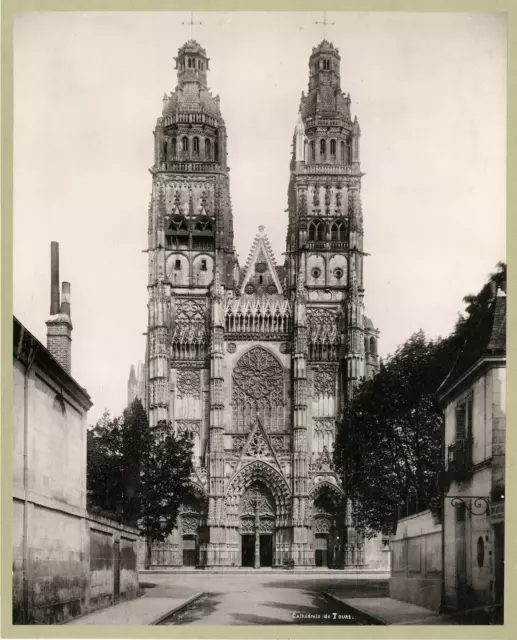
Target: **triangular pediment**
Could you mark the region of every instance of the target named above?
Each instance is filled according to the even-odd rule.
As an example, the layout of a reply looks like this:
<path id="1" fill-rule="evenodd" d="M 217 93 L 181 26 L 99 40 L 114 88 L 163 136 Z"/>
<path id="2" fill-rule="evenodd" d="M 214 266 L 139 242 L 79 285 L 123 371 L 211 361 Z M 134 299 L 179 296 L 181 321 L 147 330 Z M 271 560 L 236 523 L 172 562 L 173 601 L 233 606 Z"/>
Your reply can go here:
<path id="1" fill-rule="evenodd" d="M 249 434 L 241 452 L 235 471 L 238 471 L 242 465 L 244 460 L 249 461 L 249 458 L 264 460 L 275 464 L 280 470 L 280 465 L 268 434 L 264 429 L 260 421 L 257 419 Z"/>
<path id="2" fill-rule="evenodd" d="M 282 294 L 282 285 L 278 277 L 274 256 L 263 226 L 259 226 L 259 231 L 254 240 L 245 266 L 241 274 L 239 285 L 239 294 L 254 295 L 252 294 L 265 295 Z"/>

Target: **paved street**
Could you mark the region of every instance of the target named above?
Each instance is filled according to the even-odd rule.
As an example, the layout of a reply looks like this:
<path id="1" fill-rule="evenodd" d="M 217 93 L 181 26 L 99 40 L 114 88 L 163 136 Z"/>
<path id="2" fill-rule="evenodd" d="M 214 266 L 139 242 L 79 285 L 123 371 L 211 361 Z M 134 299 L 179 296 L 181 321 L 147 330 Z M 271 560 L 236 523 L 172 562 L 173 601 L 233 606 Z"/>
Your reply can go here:
<path id="1" fill-rule="evenodd" d="M 198 574 L 146 574 L 141 576 L 141 584 L 148 596 L 161 597 L 187 597 L 202 590 L 205 595 L 187 608 L 161 623 L 171 625 L 188 625 L 192 624 L 213 625 L 323 624 L 354 625 L 361 624 L 360 620 L 355 619 L 346 608 L 324 594 L 324 592 L 338 593 L 342 597 L 375 597 L 388 595 L 387 580 L 369 580 L 351 577 L 341 577 L 333 572 L 326 576 L 312 576 L 305 574 L 242 574 Z"/>

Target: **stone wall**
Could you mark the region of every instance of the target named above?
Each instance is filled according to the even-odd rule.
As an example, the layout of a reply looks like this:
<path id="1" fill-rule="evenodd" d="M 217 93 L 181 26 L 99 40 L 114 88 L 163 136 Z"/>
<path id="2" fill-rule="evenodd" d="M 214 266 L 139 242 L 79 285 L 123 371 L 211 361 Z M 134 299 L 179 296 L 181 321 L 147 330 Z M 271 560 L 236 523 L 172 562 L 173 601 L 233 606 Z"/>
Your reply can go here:
<path id="1" fill-rule="evenodd" d="M 89 564 L 88 583 L 89 598 L 88 607 L 90 611 L 110 605 L 119 600 L 136 598 L 138 592 L 138 550 L 139 538 L 136 530 L 116 522 L 94 515 L 89 515 L 86 524 L 88 531 L 89 548 L 88 553 Z"/>
<path id="2" fill-rule="evenodd" d="M 422 606 L 439 612 L 441 602 L 442 580 L 442 527 L 434 522 L 431 512 L 427 510 L 412 516 L 399 520 L 395 538 L 391 540 L 391 574 L 389 584 L 389 594 L 391 598 Z"/>
<path id="3" fill-rule="evenodd" d="M 113 603 L 119 593 L 120 598 L 135 597 L 138 589 L 137 550 L 138 531 L 123 525 L 86 513 L 86 455 L 87 411 L 91 405 L 89 397 L 49 353 L 19 322 L 15 319 L 13 339 L 13 560 L 12 568 L 13 624 L 48 624 L 61 623 L 104 605 Z"/>

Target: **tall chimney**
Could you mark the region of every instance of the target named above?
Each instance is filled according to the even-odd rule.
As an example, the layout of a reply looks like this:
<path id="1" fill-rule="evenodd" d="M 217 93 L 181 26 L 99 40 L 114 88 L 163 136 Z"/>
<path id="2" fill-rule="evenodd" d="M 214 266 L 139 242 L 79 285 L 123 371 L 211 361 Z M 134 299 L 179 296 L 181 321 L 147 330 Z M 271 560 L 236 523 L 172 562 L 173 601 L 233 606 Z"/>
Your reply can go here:
<path id="1" fill-rule="evenodd" d="M 59 291 L 60 287 L 59 278 L 59 243 L 55 241 L 51 241 L 51 292 L 50 315 L 55 315 L 59 313 L 60 309 L 60 295 Z"/>
<path id="2" fill-rule="evenodd" d="M 69 282 L 62 282 L 62 292 L 60 312 L 63 314 L 67 315 L 71 318 L 71 308 L 70 293 L 71 287 Z"/>
<path id="3" fill-rule="evenodd" d="M 51 294 L 50 317 L 46 322 L 47 328 L 47 349 L 55 359 L 69 375 L 71 372 L 71 331 L 72 333 L 70 294 L 70 282 L 62 282 L 62 301 L 60 304 L 59 271 L 59 247 L 58 243 L 53 241 L 51 244 Z"/>

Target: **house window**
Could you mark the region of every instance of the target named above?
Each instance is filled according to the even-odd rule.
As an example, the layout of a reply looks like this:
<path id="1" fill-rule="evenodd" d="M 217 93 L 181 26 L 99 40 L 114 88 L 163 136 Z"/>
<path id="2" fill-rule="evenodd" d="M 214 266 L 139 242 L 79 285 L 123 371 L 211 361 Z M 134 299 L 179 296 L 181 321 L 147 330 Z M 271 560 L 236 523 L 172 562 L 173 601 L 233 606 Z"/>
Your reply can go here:
<path id="1" fill-rule="evenodd" d="M 326 141 L 322 139 L 320 142 L 320 154 L 323 160 L 325 158 L 326 152 Z"/>
<path id="2" fill-rule="evenodd" d="M 310 155 L 310 159 L 313 163 L 314 162 L 316 158 L 315 145 L 315 141 L 311 141 L 310 146 L 311 153 Z"/>
<path id="3" fill-rule="evenodd" d="M 343 141 L 341 141 L 340 145 L 341 151 L 341 155 L 340 159 L 343 164 L 346 162 L 346 153 L 345 142 Z"/>
<path id="4" fill-rule="evenodd" d="M 211 159 L 212 153 L 212 148 L 211 141 L 208 139 L 206 139 L 205 142 L 205 154 L 207 159 Z"/>
<path id="5" fill-rule="evenodd" d="M 472 436 L 472 396 L 456 406 L 455 415 L 455 440 L 463 440 Z"/>
<path id="6" fill-rule="evenodd" d="M 331 156 L 335 157 L 336 153 L 336 142 L 335 140 L 331 140 L 330 145 L 330 152 Z"/>
<path id="7" fill-rule="evenodd" d="M 176 259 L 175 262 L 175 270 L 181 270 L 181 261 L 180 259 Z"/>
<path id="8" fill-rule="evenodd" d="M 485 550 L 482 536 L 478 537 L 477 546 L 477 562 L 479 568 L 483 567 L 484 563 Z"/>
<path id="9" fill-rule="evenodd" d="M 202 259 L 201 262 L 201 269 L 202 271 L 206 271 L 207 269 L 207 263 L 206 259 Z"/>
<path id="10" fill-rule="evenodd" d="M 188 139 L 185 135 L 182 140 L 182 147 L 183 151 L 188 151 L 189 144 Z"/>
<path id="11" fill-rule="evenodd" d="M 193 149 L 194 153 L 199 153 L 199 139 L 197 136 L 193 138 Z"/>
<path id="12" fill-rule="evenodd" d="M 172 156 L 174 160 L 176 157 L 176 153 L 177 143 L 176 138 L 173 138 L 172 141 Z"/>

